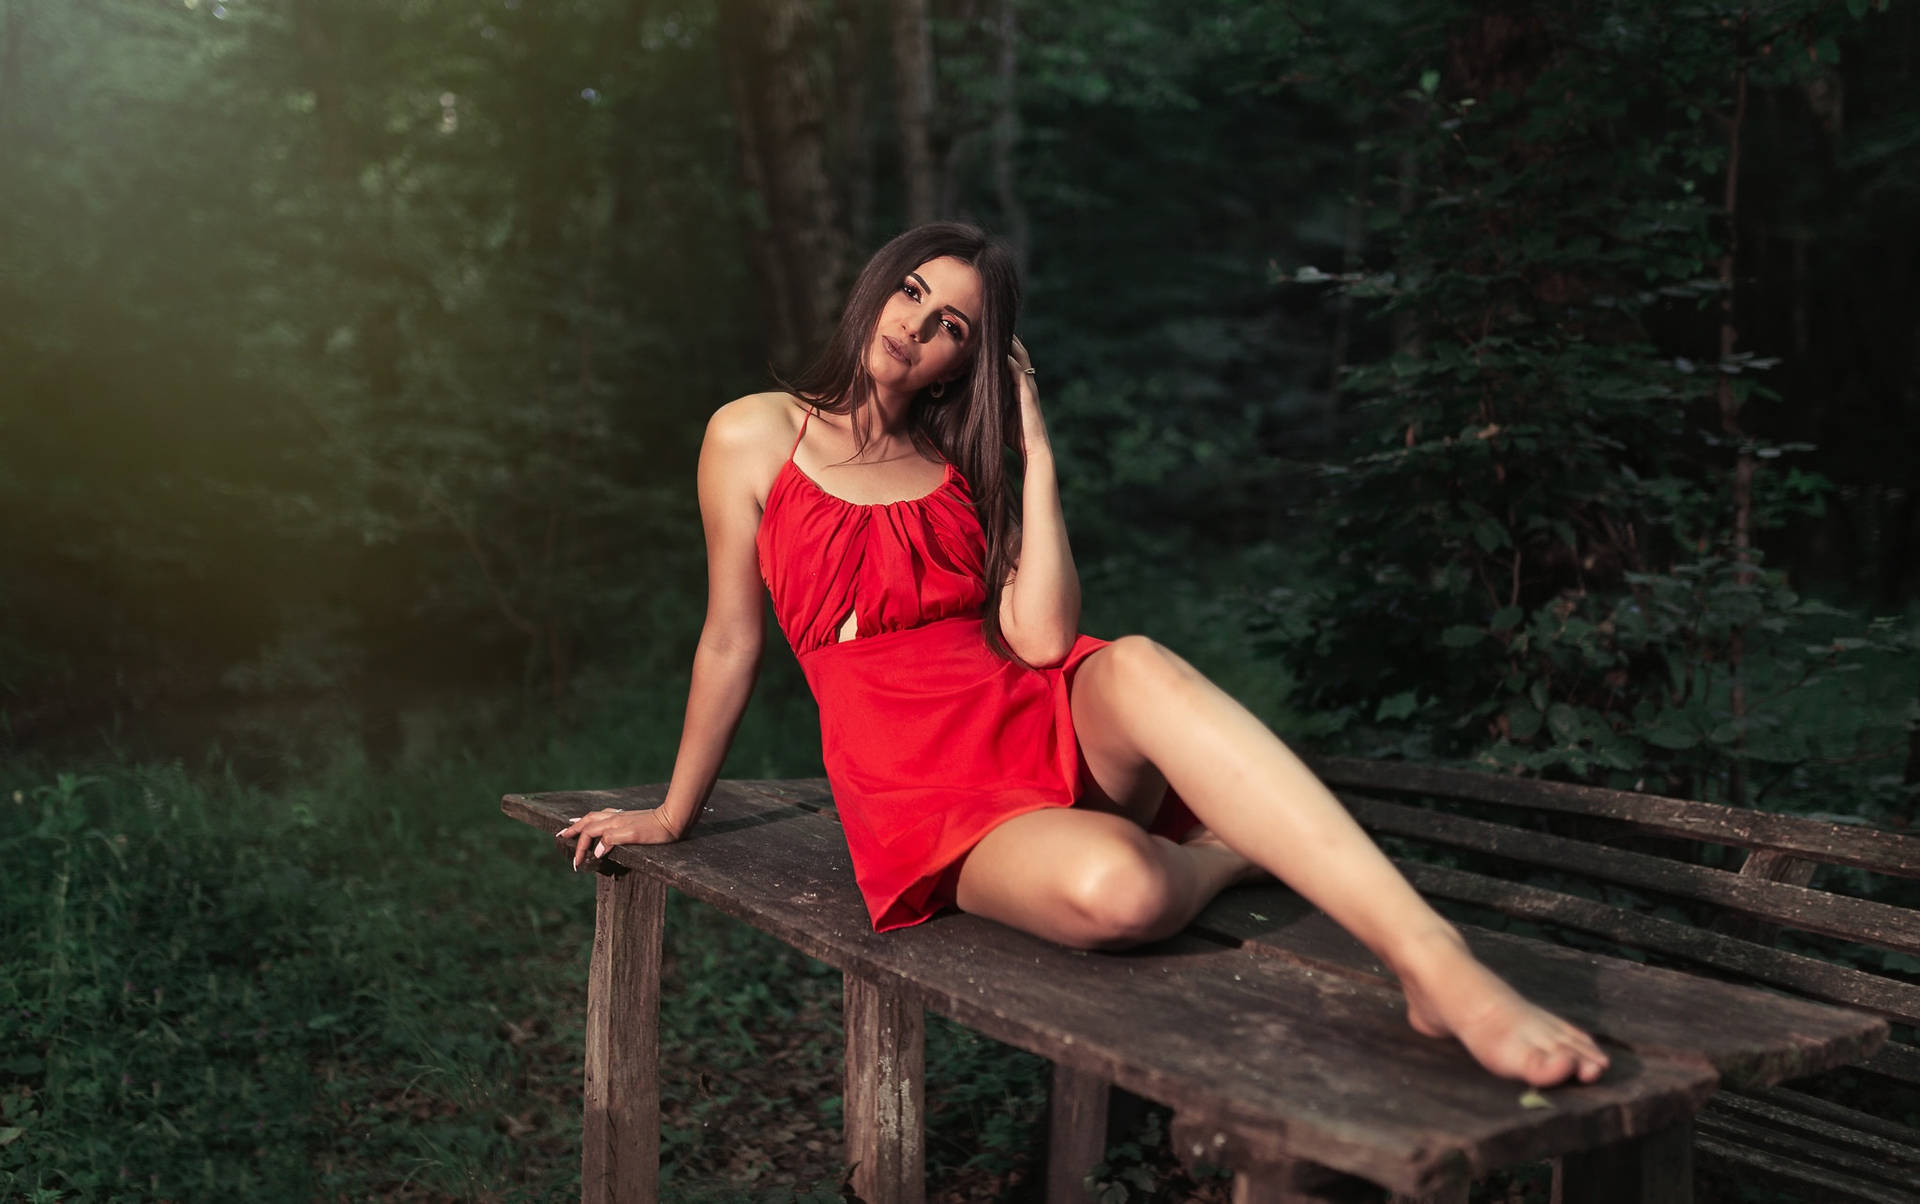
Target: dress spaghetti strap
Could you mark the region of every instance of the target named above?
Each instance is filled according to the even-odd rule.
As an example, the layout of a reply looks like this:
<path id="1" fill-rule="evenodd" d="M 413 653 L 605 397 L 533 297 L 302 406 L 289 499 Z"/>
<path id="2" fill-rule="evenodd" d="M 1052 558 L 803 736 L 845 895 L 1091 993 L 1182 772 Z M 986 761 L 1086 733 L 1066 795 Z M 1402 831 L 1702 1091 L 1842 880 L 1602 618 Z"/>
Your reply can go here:
<path id="1" fill-rule="evenodd" d="M 802 425 L 786 460 L 791 461 L 804 435 L 807 424 L 810 419 L 812 411 L 808 409 L 804 413 Z"/>

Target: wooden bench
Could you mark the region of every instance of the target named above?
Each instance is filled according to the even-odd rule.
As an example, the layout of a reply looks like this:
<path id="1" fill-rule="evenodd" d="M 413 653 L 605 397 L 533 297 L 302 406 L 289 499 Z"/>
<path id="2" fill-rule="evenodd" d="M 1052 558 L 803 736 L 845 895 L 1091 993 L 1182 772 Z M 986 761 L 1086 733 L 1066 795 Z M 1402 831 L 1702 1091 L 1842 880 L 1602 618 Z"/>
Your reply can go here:
<path id="1" fill-rule="evenodd" d="M 1402 764 L 1326 759 L 1313 766 L 1377 838 L 1419 856 L 1399 863 L 1421 893 L 1531 925 L 1550 925 L 1562 939 L 1640 951 L 1647 959 L 1869 1011 L 1903 1027 L 1920 1024 L 1920 988 L 1911 972 L 1887 973 L 1887 961 L 1920 970 L 1920 889 L 1920 838 L 1891 832 L 1641 794 Z M 1704 1164 L 1798 1184 L 1810 1200 L 1920 1201 L 1920 1132 L 1907 1123 L 1920 1109 L 1920 1054 L 1908 1029 L 1852 1070 L 1805 1086 L 1724 1091 L 1697 1117 L 1696 1153 Z M 1899 879 L 1883 902 L 1857 897 L 1868 875 Z"/>
<path id="2" fill-rule="evenodd" d="M 1557 1198 L 1566 1204 L 1688 1200 L 1694 1112 L 1724 1085 L 1743 1087 L 1774 1108 L 1773 1083 L 1867 1058 L 1886 1037 L 1886 1022 L 1872 1016 L 1495 932 L 1467 932 L 1479 955 L 1543 1003 L 1603 1036 L 1615 1063 L 1601 1083 L 1532 1094 L 1480 1071 L 1454 1043 L 1421 1038 L 1405 1025 L 1403 1002 L 1371 955 L 1290 892 L 1271 884 L 1229 890 L 1184 935 L 1126 955 L 1073 952 L 978 918 L 950 913 L 913 929 L 875 935 L 860 901 L 825 781 L 719 783 L 694 834 L 677 845 L 615 848 L 601 864 L 587 1016 L 583 1200 L 620 1202 L 655 1199 L 659 1147 L 657 1015 L 665 890 L 672 885 L 843 971 L 847 1050 L 846 1135 L 855 1191 L 872 1204 L 923 1200 L 922 1100 L 924 1008 L 1054 1061 L 1047 1199 L 1081 1200 L 1084 1175 L 1103 1156 L 1109 1089 L 1114 1085 L 1174 1109 L 1174 1146 L 1184 1157 L 1234 1169 L 1236 1201 L 1358 1199 L 1390 1190 L 1395 1200 L 1464 1204 L 1471 1179 L 1515 1163 L 1557 1158 Z M 502 809 L 548 834 L 587 809 L 654 806 L 665 788 L 506 796 Z M 1361 799 L 1373 818 L 1438 823 L 1425 809 Z M 1724 1140 L 1702 1120 L 1702 1150 Z M 1714 945 L 1737 938 L 1687 929 Z"/>

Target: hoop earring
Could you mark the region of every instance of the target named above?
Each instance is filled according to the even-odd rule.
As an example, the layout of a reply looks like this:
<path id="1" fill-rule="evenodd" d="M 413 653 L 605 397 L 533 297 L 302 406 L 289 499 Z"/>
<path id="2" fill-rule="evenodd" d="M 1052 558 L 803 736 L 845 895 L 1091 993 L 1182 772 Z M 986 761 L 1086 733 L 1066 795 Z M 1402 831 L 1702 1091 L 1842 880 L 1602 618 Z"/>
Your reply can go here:
<path id="1" fill-rule="evenodd" d="M 928 389 L 929 395 L 936 399 L 941 398 L 944 392 L 945 381 L 937 381 Z"/>

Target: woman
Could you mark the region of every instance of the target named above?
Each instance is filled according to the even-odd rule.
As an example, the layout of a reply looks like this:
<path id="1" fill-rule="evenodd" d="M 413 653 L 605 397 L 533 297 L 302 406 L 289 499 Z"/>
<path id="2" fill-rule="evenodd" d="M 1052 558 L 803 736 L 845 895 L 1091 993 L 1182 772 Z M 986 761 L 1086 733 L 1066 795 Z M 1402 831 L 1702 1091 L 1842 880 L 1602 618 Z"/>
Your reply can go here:
<path id="1" fill-rule="evenodd" d="M 1171 651 L 1138 634 L 1107 641 L 1077 633 L 1081 601 L 1033 366 L 1013 333 L 1020 292 L 1007 250 L 970 227 L 940 223 L 909 230 L 882 248 L 859 276 L 834 339 L 814 368 L 784 391 L 742 397 L 714 413 L 700 455 L 698 486 L 709 560 L 710 597 L 672 781 L 657 810 L 592 812 L 557 834 L 576 841 L 575 864 L 614 845 L 677 841 L 697 819 L 748 699 L 763 643 L 763 585 L 820 706 L 823 756 L 859 883 L 877 931 L 920 922 L 949 904 L 1077 948 L 1117 948 L 1174 935 L 1225 885 L 1270 871 L 1347 928 L 1398 974 L 1419 1032 L 1457 1037 L 1490 1071 L 1538 1085 L 1598 1078 L 1608 1061 L 1588 1035 L 1530 1004 L 1473 958 L 1456 931 L 1417 895 L 1318 780 L 1259 720 Z M 1001 464 L 1004 445 L 1025 457 L 1017 508 Z"/>

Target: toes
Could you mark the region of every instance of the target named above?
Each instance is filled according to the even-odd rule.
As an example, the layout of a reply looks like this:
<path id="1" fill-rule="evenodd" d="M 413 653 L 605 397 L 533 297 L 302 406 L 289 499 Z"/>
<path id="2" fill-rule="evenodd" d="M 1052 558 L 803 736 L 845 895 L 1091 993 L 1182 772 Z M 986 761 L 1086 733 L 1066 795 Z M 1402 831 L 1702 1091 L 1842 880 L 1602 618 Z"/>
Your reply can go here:
<path id="1" fill-rule="evenodd" d="M 1535 1048 L 1532 1069 L 1537 1074 L 1549 1077 L 1528 1079 L 1536 1086 L 1546 1086 L 1565 1082 L 1570 1079 L 1589 1084 L 1599 1080 L 1609 1064 L 1607 1057 L 1588 1041 L 1572 1041 Z"/>
<path id="2" fill-rule="evenodd" d="M 1537 1087 L 1552 1086 L 1563 1082 L 1574 1073 L 1575 1060 L 1571 1053 L 1563 1049 L 1536 1048 L 1532 1053 L 1525 1078 L 1530 1085 Z"/>

